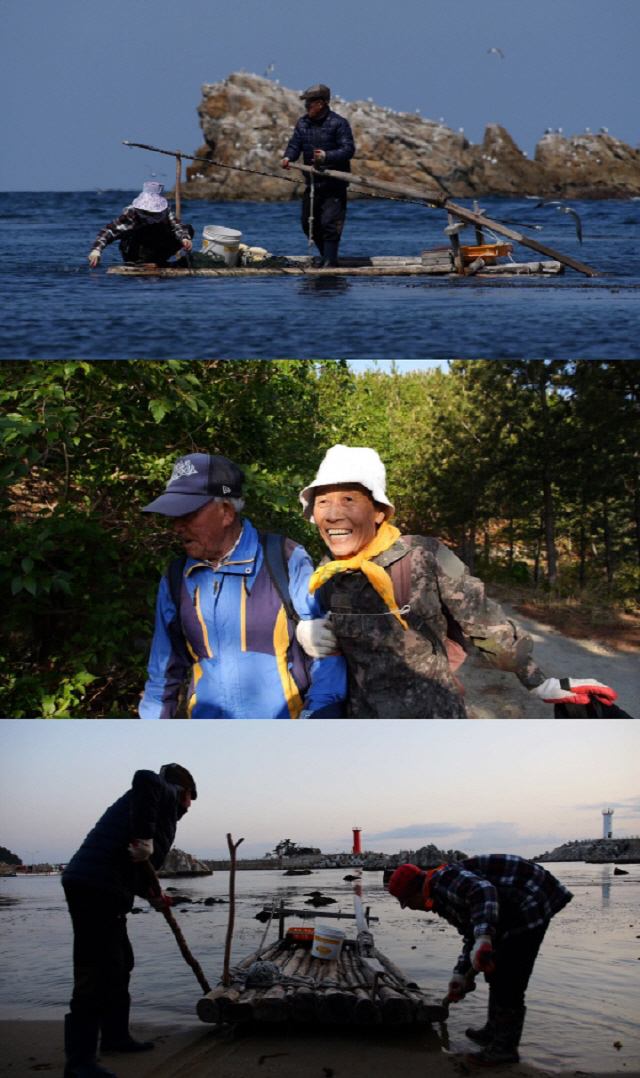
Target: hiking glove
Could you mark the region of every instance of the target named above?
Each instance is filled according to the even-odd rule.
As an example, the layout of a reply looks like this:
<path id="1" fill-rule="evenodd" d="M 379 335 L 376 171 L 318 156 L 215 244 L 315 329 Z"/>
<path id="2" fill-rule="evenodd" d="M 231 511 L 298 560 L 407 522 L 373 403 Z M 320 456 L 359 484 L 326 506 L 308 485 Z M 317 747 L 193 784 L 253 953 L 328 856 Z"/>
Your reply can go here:
<path id="1" fill-rule="evenodd" d="M 132 860 L 138 862 L 147 860 L 153 852 L 153 839 L 133 839 L 131 843 L 127 848 Z"/>
<path id="2" fill-rule="evenodd" d="M 281 167 L 285 169 L 290 169 L 290 163 L 289 158 L 286 157 L 282 159 L 281 163 Z"/>
<path id="3" fill-rule="evenodd" d="M 101 251 L 97 248 L 91 249 L 88 259 L 92 268 L 96 266 L 99 262 L 101 257 Z"/>
<path id="4" fill-rule="evenodd" d="M 493 958 L 493 944 L 490 936 L 484 935 L 479 935 L 476 939 L 470 957 L 473 968 L 479 972 L 490 973 L 495 969 Z"/>
<path id="5" fill-rule="evenodd" d="M 296 629 L 296 636 L 299 644 L 310 658 L 325 658 L 339 651 L 339 646 L 335 635 L 327 618 L 321 619 L 316 619 L 298 622 Z"/>
<path id="6" fill-rule="evenodd" d="M 315 149 L 313 156 L 313 165 L 319 165 L 323 164 L 326 158 L 326 152 L 320 149 Z"/>
<path id="7" fill-rule="evenodd" d="M 530 690 L 530 694 L 547 703 L 563 703 L 588 704 L 592 695 L 601 703 L 608 704 L 617 699 L 617 693 L 609 687 L 593 679 L 581 679 L 564 678 L 560 679 L 550 678 L 534 689 Z"/>

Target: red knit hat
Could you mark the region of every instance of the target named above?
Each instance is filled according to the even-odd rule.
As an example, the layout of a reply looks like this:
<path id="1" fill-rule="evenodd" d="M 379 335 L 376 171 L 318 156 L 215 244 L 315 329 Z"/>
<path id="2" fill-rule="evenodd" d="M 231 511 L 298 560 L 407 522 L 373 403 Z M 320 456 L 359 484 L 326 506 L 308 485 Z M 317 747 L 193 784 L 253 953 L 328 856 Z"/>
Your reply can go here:
<path id="1" fill-rule="evenodd" d="M 401 907 L 405 908 L 408 902 L 423 886 L 426 876 L 425 872 L 413 864 L 402 864 L 395 870 L 389 880 L 387 891 L 399 900 Z"/>

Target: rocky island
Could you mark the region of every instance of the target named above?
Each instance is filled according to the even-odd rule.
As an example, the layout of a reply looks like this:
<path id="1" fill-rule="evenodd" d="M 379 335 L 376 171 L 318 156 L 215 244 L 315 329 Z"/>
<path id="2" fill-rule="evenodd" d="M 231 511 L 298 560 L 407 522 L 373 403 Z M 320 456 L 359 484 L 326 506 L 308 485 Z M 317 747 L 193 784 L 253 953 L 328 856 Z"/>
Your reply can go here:
<path id="1" fill-rule="evenodd" d="M 601 129 L 599 133 L 586 132 L 566 137 L 560 131 L 543 133 L 531 161 L 502 126 L 489 122 L 481 145 L 470 144 L 462 131 L 454 131 L 441 122 L 361 101 L 350 103 L 334 96 L 330 106 L 350 121 L 357 147 L 352 170 L 363 177 L 422 187 L 429 192 L 442 192 L 454 198 L 478 198 L 488 195 L 523 197 L 590 199 L 626 199 L 640 196 L 640 152 Z M 200 159 L 187 168 L 187 181 L 182 188 L 183 199 L 284 201 L 300 197 L 303 182 L 300 173 L 281 171 L 280 161 L 296 121 L 303 112 L 299 91 L 285 88 L 267 78 L 241 72 L 202 87 L 202 97 L 198 110 L 205 143 L 193 155 Z M 362 192 L 351 187 L 350 197 L 362 197 Z"/>
<path id="2" fill-rule="evenodd" d="M 560 862 L 575 861 L 591 863 L 602 863 L 629 864 L 640 863 L 640 839 L 602 839 L 573 840 L 532 859 L 538 862 Z"/>

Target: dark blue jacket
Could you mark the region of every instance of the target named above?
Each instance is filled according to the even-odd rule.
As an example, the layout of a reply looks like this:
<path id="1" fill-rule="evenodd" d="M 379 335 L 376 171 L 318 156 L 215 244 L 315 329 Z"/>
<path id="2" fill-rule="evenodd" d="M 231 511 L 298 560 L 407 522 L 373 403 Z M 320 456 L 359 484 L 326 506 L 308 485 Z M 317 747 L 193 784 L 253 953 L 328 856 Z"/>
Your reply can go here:
<path id="1" fill-rule="evenodd" d="M 347 120 L 328 108 L 319 119 L 312 120 L 306 114 L 298 120 L 284 156 L 293 162 L 302 154 L 304 163 L 310 165 L 313 159 L 314 151 L 319 148 L 324 151 L 326 156 L 322 166 L 340 171 L 350 172 L 350 159 L 355 155 L 355 145 L 350 125 Z M 316 178 L 316 188 L 337 184 L 342 189 L 346 186 L 340 181 Z M 305 175 L 306 183 L 310 183 L 309 175 Z"/>
<path id="2" fill-rule="evenodd" d="M 177 788 L 152 771 L 140 770 L 135 773 L 130 790 L 109 807 L 90 832 L 63 872 L 62 879 L 63 886 L 81 886 L 96 889 L 114 899 L 124 913 L 132 908 L 135 895 L 145 896 L 148 890 L 144 875 L 132 860 L 127 849 L 133 838 L 153 840 L 154 850 L 149 860 L 156 869 L 160 868 L 173 844 L 178 820 L 186 813 L 179 801 Z"/>

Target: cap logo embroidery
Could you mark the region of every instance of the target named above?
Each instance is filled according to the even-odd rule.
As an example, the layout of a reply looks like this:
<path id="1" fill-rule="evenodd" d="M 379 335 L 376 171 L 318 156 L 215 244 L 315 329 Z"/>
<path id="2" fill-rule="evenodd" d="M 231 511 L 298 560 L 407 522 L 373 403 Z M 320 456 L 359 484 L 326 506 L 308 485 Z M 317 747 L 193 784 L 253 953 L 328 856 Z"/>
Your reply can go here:
<path id="1" fill-rule="evenodd" d="M 227 494 L 231 493 L 231 488 L 223 485 L 222 490 L 223 494 Z"/>
<path id="2" fill-rule="evenodd" d="M 185 460 L 187 461 L 178 461 L 174 466 L 171 477 L 167 483 L 167 487 L 173 482 L 185 476 L 189 476 L 194 474 L 198 474 L 197 470 L 193 465 L 191 461 Z"/>

